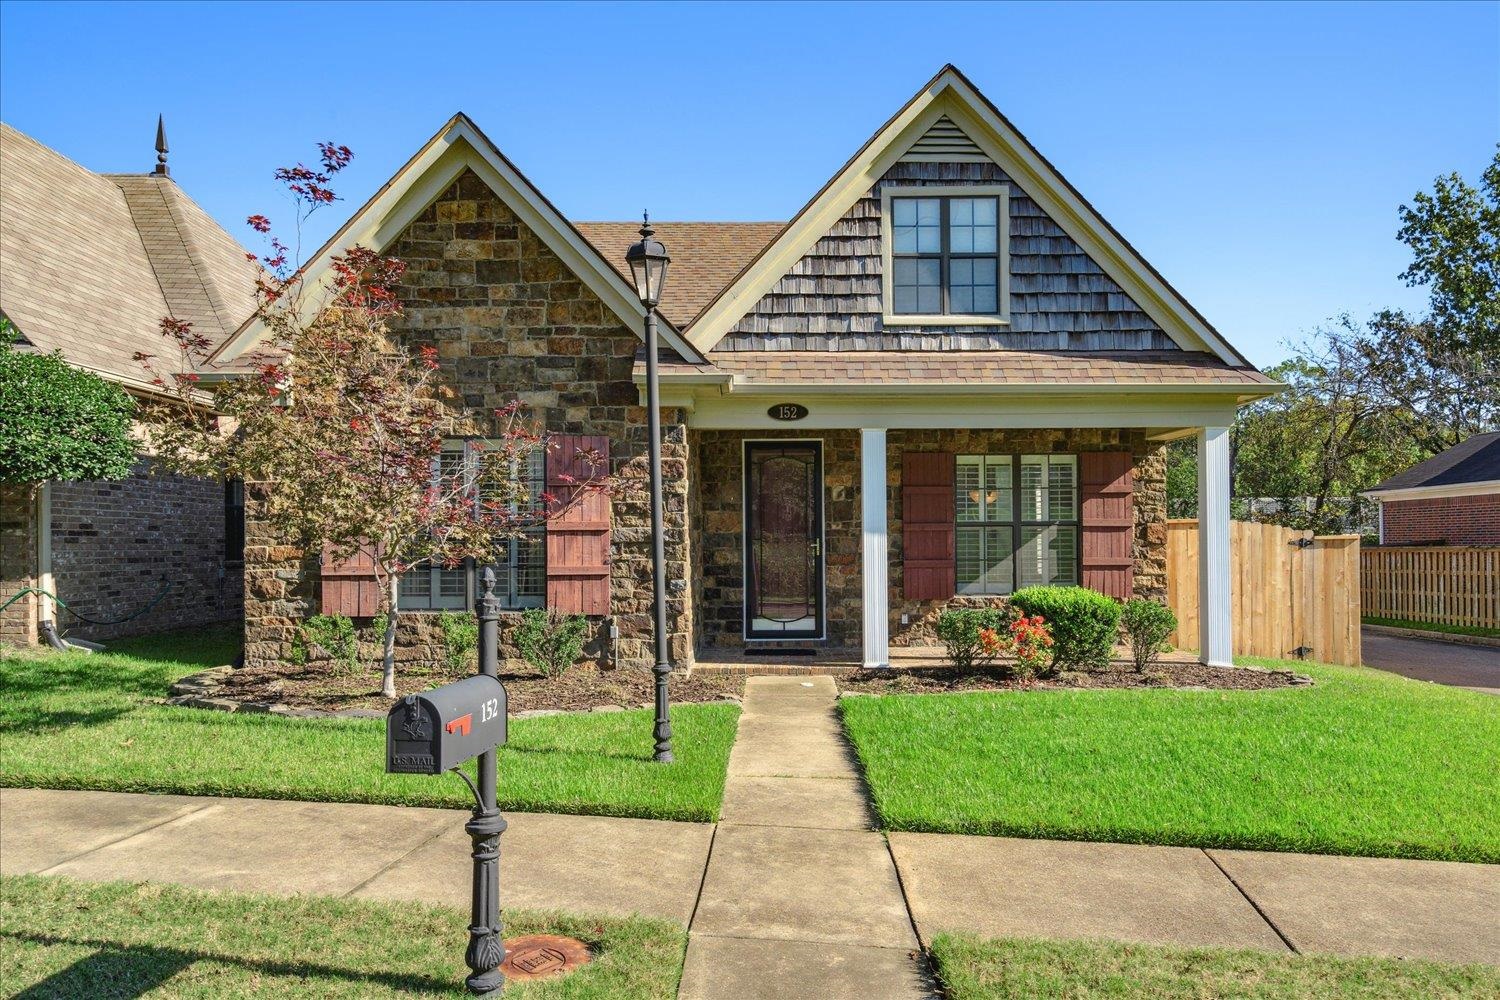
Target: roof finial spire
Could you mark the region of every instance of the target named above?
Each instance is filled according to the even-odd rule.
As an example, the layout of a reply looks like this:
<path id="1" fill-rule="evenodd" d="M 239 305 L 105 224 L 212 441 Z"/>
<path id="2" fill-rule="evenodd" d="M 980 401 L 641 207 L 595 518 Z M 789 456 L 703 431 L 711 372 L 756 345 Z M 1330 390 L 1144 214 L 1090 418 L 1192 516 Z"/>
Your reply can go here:
<path id="1" fill-rule="evenodd" d="M 159 114 L 155 143 L 155 147 L 157 154 L 157 162 L 154 173 L 159 176 L 169 176 L 169 170 L 167 163 L 168 147 L 164 129 L 164 116 Z"/>
<path id="2" fill-rule="evenodd" d="M 649 210 L 643 210 L 643 224 L 641 228 L 640 233 L 644 239 L 648 239 L 654 235 L 654 230 L 649 221 Z"/>

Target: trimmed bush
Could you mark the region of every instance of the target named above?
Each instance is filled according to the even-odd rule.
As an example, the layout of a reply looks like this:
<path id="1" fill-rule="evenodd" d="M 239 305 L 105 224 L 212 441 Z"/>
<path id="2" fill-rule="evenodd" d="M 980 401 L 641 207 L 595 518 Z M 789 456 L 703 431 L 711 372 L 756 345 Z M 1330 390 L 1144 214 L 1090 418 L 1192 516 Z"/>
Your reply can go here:
<path id="1" fill-rule="evenodd" d="M 437 617 L 444 644 L 444 665 L 451 671 L 457 672 L 465 669 L 475 657 L 478 649 L 479 625 L 474 613 L 445 611 Z"/>
<path id="2" fill-rule="evenodd" d="M 546 677 L 558 676 L 578 661 L 588 637 L 589 624 L 585 615 L 565 614 L 549 609 L 530 609 L 525 612 L 516 633 L 517 645 L 524 659 Z"/>
<path id="3" fill-rule="evenodd" d="M 1007 634 L 1012 615 L 1007 608 L 954 608 L 941 611 L 936 627 L 937 637 L 943 642 L 950 662 L 956 667 L 969 669 L 992 658 L 999 650 L 985 650 L 982 633 L 988 629 L 1002 636 Z"/>
<path id="4" fill-rule="evenodd" d="M 1081 587 L 1038 586 L 1020 589 L 1011 596 L 1011 603 L 1027 616 L 1041 615 L 1054 638 L 1054 664 L 1059 668 L 1094 668 L 1107 666 L 1118 635 L 1122 611 L 1121 603 L 1096 591 Z"/>
<path id="5" fill-rule="evenodd" d="M 1177 628 L 1178 622 L 1174 612 L 1164 604 L 1146 599 L 1133 599 L 1124 605 L 1122 616 L 1122 626 L 1131 647 L 1133 661 L 1138 672 L 1144 672 L 1157 658 L 1164 647 L 1167 636 Z"/>
<path id="6" fill-rule="evenodd" d="M 351 619 L 342 615 L 326 615 L 320 614 L 309 617 L 302 622 L 293 640 L 291 658 L 294 664 L 304 664 L 314 650 L 320 652 L 350 671 L 356 669 L 358 664 L 358 647 L 357 632 Z"/>

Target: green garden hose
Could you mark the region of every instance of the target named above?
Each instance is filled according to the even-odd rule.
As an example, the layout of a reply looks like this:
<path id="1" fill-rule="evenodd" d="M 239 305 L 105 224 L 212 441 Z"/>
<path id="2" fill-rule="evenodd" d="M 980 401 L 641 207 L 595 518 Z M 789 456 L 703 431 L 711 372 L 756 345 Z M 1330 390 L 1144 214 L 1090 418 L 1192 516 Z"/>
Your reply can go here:
<path id="1" fill-rule="evenodd" d="M 124 618 L 110 621 L 102 621 L 89 618 L 73 610 L 61 599 L 55 595 L 39 588 L 27 587 L 22 589 L 0 605 L 0 612 L 22 597 L 30 593 L 48 597 L 74 617 L 87 624 L 103 626 L 122 624 L 149 613 L 172 589 L 174 583 L 164 580 L 158 592 L 141 610 Z"/>

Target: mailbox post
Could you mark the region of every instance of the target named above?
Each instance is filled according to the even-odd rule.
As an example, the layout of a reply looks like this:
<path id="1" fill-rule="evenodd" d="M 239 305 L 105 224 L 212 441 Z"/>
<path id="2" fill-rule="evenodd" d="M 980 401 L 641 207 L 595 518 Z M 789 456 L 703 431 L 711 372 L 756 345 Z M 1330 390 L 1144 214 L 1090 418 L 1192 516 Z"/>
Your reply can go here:
<path id="1" fill-rule="evenodd" d="M 507 698 L 498 674 L 498 624 L 501 603 L 494 593 L 495 573 L 487 567 L 481 575 L 483 591 L 476 610 L 479 623 L 478 674 L 433 690 L 406 697 L 389 711 L 387 722 L 387 772 L 437 774 L 453 770 L 473 791 L 477 804 L 465 828 L 472 841 L 473 876 L 469 938 L 464 960 L 471 970 L 465 984 L 474 994 L 487 994 L 503 989 L 504 975 L 500 968 L 505 958 L 499 903 L 499 840 L 507 825 L 497 806 L 497 747 L 507 740 Z M 471 782 L 459 766 L 477 755 L 477 784 Z"/>

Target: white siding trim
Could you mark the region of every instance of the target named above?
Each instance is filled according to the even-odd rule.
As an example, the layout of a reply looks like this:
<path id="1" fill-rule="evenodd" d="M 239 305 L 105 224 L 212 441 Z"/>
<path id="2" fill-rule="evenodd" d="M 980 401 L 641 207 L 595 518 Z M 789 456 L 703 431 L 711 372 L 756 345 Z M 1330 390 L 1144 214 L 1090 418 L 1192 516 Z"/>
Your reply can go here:
<path id="1" fill-rule="evenodd" d="M 1233 647 L 1233 614 L 1231 584 L 1232 576 L 1230 538 L 1230 430 L 1228 426 L 1203 426 L 1198 432 L 1199 572 L 1200 632 L 1200 661 L 1209 666 L 1231 666 Z"/>

